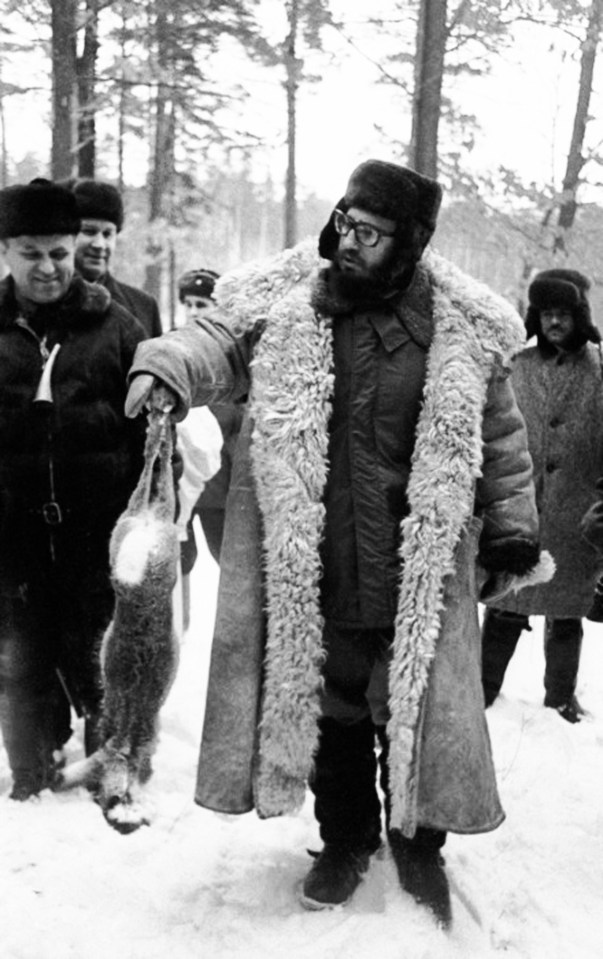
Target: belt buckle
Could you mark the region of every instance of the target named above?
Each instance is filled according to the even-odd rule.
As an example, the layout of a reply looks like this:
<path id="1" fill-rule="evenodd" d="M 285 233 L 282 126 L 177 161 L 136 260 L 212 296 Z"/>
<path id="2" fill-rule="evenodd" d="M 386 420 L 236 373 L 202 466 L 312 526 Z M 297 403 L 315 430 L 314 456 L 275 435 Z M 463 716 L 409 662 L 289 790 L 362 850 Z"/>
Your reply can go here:
<path id="1" fill-rule="evenodd" d="M 61 524 L 63 519 L 61 510 L 59 504 L 56 502 L 52 501 L 42 505 L 42 515 L 44 520 L 47 525 L 54 526 Z"/>

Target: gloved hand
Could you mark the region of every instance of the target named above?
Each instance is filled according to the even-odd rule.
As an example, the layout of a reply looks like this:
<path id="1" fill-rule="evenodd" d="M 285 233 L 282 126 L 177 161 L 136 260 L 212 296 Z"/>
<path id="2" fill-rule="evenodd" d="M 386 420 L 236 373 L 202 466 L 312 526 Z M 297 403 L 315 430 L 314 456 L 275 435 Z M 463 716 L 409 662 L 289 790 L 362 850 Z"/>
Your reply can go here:
<path id="1" fill-rule="evenodd" d="M 598 550 L 603 552 L 603 479 L 599 479 L 596 484 L 596 490 L 602 498 L 596 501 L 586 512 L 582 518 L 580 525 L 581 534 L 588 542 Z"/>
<path id="2" fill-rule="evenodd" d="M 129 388 L 125 403 L 125 414 L 130 418 L 136 417 L 145 407 L 149 410 L 157 410 L 161 412 L 170 411 L 177 406 L 177 397 L 172 390 L 151 374 L 140 374 L 134 376 Z"/>
<path id="3" fill-rule="evenodd" d="M 476 567 L 476 582 L 479 600 L 493 606 L 510 593 L 535 585 L 548 582 L 552 579 L 555 572 L 555 563 L 553 557 L 544 549 L 539 555 L 538 560 L 535 565 L 530 561 L 529 566 L 525 567 L 523 561 L 516 566 L 515 570 L 485 568 L 479 559 Z M 529 552 L 525 552 L 524 559 L 528 558 Z"/>
<path id="4" fill-rule="evenodd" d="M 483 533 L 479 551 L 479 561 L 484 568 L 494 575 L 499 573 L 517 575 L 525 575 L 537 565 L 540 555 L 540 547 L 539 542 L 518 536 L 497 541 L 485 541 Z"/>

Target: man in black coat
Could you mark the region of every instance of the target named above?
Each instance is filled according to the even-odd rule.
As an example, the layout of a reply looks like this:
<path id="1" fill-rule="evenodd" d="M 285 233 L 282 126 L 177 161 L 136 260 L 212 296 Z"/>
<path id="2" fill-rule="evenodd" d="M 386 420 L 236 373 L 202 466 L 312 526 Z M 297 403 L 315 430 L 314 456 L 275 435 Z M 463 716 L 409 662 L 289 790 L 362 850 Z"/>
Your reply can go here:
<path id="1" fill-rule="evenodd" d="M 126 505 L 143 466 L 144 420 L 128 420 L 123 413 L 127 374 L 137 345 L 147 337 L 140 323 L 112 299 L 106 289 L 75 275 L 74 256 L 80 222 L 75 198 L 67 189 L 42 179 L 0 190 L 0 249 L 11 274 L 0 283 L 0 673 L 2 734 L 13 778 L 12 799 L 25 800 L 53 783 L 55 750 L 69 737 L 60 698 L 66 690 L 73 706 L 85 717 L 86 749 L 92 752 L 101 696 L 98 648 L 112 615 L 114 599 L 109 576 L 108 546 L 112 529 Z"/>
<path id="2" fill-rule="evenodd" d="M 160 335 L 163 331 L 157 302 L 152 296 L 140 289 L 118 280 L 111 274 L 109 267 L 115 252 L 117 237 L 122 228 L 124 220 L 123 201 L 118 191 L 112 184 L 88 179 L 79 179 L 68 184 L 75 197 L 81 222 L 80 230 L 76 240 L 75 262 L 77 270 L 86 281 L 100 284 L 106 288 L 114 301 L 124 306 L 144 327 L 149 337 Z"/>

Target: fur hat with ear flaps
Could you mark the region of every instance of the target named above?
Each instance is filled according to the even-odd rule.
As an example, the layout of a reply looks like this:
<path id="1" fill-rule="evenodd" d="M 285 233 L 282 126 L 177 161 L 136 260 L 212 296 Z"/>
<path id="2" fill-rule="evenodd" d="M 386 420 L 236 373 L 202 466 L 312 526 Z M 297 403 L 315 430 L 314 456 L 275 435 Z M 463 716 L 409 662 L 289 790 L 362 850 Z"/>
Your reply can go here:
<path id="1" fill-rule="evenodd" d="M 570 345 L 570 349 L 579 349 L 588 341 L 598 343 L 602 340 L 599 331 L 593 323 L 587 293 L 590 288 L 590 281 L 577 270 L 560 268 L 541 271 L 533 280 L 528 290 L 529 304 L 525 321 L 526 331 L 528 339 L 534 336 L 538 338 L 539 345 L 542 345 L 540 318 L 541 311 L 549 309 L 560 308 L 569 310 L 573 316 L 575 328 Z"/>
<path id="2" fill-rule="evenodd" d="M 0 238 L 7 239 L 25 235 L 31 236 L 74 235 L 79 232 L 80 218 L 75 200 L 72 194 L 62 186 L 42 178 L 37 178 L 25 185 L 13 185 L 0 190 Z"/>
<path id="3" fill-rule="evenodd" d="M 400 253 L 406 264 L 414 266 L 419 260 L 435 229 L 437 217 L 442 197 L 442 189 L 437 182 L 408 168 L 389 162 L 378 160 L 367 160 L 359 165 L 353 172 L 349 180 L 345 195 L 336 206 L 344 212 L 353 207 L 357 207 L 379 216 L 394 220 L 397 224 L 396 236 Z M 334 228 L 334 211 L 319 237 L 319 254 L 326 259 L 333 259 L 340 239 Z"/>

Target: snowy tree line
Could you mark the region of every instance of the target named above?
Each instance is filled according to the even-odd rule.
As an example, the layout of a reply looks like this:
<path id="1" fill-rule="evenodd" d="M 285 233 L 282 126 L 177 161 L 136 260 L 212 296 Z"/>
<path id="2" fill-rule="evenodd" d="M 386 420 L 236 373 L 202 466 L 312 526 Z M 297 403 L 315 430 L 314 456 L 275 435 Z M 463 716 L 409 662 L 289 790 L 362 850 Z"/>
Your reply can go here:
<path id="1" fill-rule="evenodd" d="M 144 268 L 137 280 L 162 300 L 169 296 L 179 248 L 196 228 L 196 262 L 209 260 L 222 269 L 243 258 L 291 244 L 319 226 L 324 209 L 337 198 L 301 196 L 295 164 L 300 140 L 313 132 L 299 128 L 297 103 L 308 87 L 320 92 L 321 78 L 340 66 L 331 52 L 333 37 L 344 43 L 351 58 L 372 60 L 399 121 L 380 131 L 385 151 L 422 172 L 440 177 L 451 200 L 477 206 L 496 235 L 509 231 L 509 244 L 519 251 L 517 296 L 520 300 L 532 271 L 559 259 L 583 263 L 581 247 L 592 248 L 591 217 L 585 238 L 580 211 L 585 185 L 597 186 L 602 155 L 594 106 L 603 16 L 603 0 L 381 0 L 370 6 L 331 0 L 183 0 L 0 0 L 4 31 L 0 46 L 0 184 L 17 181 L 21 172 L 11 156 L 20 131 L 6 121 L 8 105 L 38 95 L 40 132 L 45 135 L 49 155 L 42 161 L 53 180 L 77 176 L 106 177 L 127 190 L 127 156 L 137 153 L 144 185 L 136 199 L 137 239 L 144 245 Z M 550 39 L 550 54 L 565 71 L 571 62 L 573 125 L 567 132 L 563 170 L 532 184 L 511 168 L 469 169 L 467 162 L 476 141 L 480 117 L 468 108 L 466 90 L 477 89 L 513 44 L 518 26 L 527 22 Z M 263 141 L 246 120 L 251 99 L 243 81 L 248 67 L 281 89 L 282 113 L 275 118 L 276 144 Z M 257 176 L 258 157 L 277 151 L 287 154 L 283 184 Z M 253 225 L 255 239 L 247 241 L 247 223 Z M 221 229 L 231 238 L 223 251 Z M 463 234 L 474 230 L 470 221 L 463 224 Z M 591 278 L 600 283 L 596 263 Z"/>

